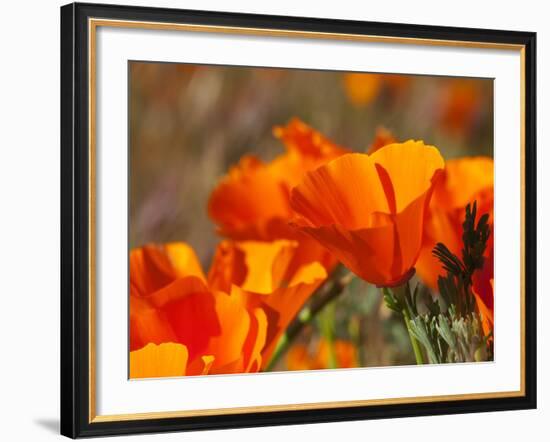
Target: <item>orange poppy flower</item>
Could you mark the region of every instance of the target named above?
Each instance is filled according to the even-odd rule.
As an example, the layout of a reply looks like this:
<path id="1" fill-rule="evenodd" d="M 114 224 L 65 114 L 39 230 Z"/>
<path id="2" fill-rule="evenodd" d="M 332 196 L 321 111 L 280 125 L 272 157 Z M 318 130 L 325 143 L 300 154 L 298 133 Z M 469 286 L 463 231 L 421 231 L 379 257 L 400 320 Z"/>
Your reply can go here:
<path id="1" fill-rule="evenodd" d="M 490 213 L 489 223 L 492 224 L 493 204 L 493 160 L 488 157 L 469 157 L 447 161 L 444 173 L 436 185 L 432 199 L 430 203 L 424 230 L 423 246 L 416 267 L 417 271 L 424 283 L 436 291 L 438 276 L 442 274 L 442 268 L 440 262 L 432 255 L 432 251 L 438 241 L 445 244 L 449 250 L 458 256 L 462 255 L 462 225 L 465 215 L 465 208 L 467 204 L 477 200 L 478 214 Z"/>
<path id="2" fill-rule="evenodd" d="M 295 226 L 321 243 L 352 271 L 365 280 L 380 286 L 392 286 L 401 284 L 411 276 L 420 250 L 425 214 L 437 176 L 444 166 L 444 162 L 437 148 L 418 141 L 409 141 L 385 146 L 371 155 L 363 154 L 351 154 L 345 155 L 307 174 L 299 185 L 293 189 L 290 201 L 296 215 Z"/>
<path id="3" fill-rule="evenodd" d="M 185 243 L 173 243 L 162 246 L 147 246 L 132 251 L 130 257 L 130 350 L 137 364 L 145 360 L 159 358 L 159 348 L 147 344 L 161 345 L 168 343 L 178 343 L 186 349 L 186 364 L 182 367 L 182 374 L 197 374 L 254 371 L 259 370 L 260 350 L 264 345 L 267 326 L 265 313 L 257 309 L 248 309 L 241 297 L 210 289 L 193 250 Z M 167 348 L 163 352 L 178 351 L 182 360 L 181 349 Z M 130 372 L 143 374 L 140 368 L 130 367 Z"/>
<path id="4" fill-rule="evenodd" d="M 161 246 L 146 246 L 132 251 L 130 258 L 130 340 L 131 360 L 151 368 L 130 367 L 130 371 L 140 377 L 153 373 L 174 375 L 175 360 L 185 362 L 181 368 L 181 375 L 248 372 L 257 371 L 266 363 L 280 335 L 308 298 L 327 276 L 325 268 L 318 261 L 308 261 L 306 256 L 300 253 L 296 242 L 282 240 L 271 243 L 251 242 L 233 243 L 226 240 L 219 245 L 207 279 L 203 273 L 193 250 L 185 243 L 174 243 Z M 160 359 L 167 361 L 166 366 L 146 361 Z M 160 347 L 167 343 L 178 344 L 182 347 Z M 178 352 L 170 357 L 169 352 Z"/>
<path id="5" fill-rule="evenodd" d="M 329 344 L 325 339 L 321 339 L 318 343 L 313 354 L 309 352 L 307 346 L 300 344 L 296 344 L 288 351 L 286 360 L 288 370 L 301 370 L 324 369 L 330 368 L 330 351 Z M 344 340 L 337 340 L 333 343 L 334 347 L 334 353 L 337 368 L 352 368 L 358 366 L 357 352 L 353 344 Z"/>
<path id="6" fill-rule="evenodd" d="M 290 190 L 299 182 L 304 173 L 347 152 L 347 150 L 333 143 L 298 119 L 293 119 L 285 127 L 276 127 L 273 134 L 285 144 L 286 152 L 269 163 L 265 163 L 253 156 L 244 156 L 237 165 L 232 167 L 227 175 L 219 183 L 213 191 L 208 202 L 208 214 L 219 227 L 219 234 L 235 239 L 244 240 L 255 240 L 296 239 L 296 232 L 287 225 L 292 213 L 289 203 Z"/>
<path id="7" fill-rule="evenodd" d="M 208 212 L 213 221 L 219 226 L 218 233 L 235 239 L 260 239 L 267 240 L 290 237 L 292 233 L 288 227 L 287 222 L 290 215 L 287 192 L 279 179 L 274 176 L 269 165 L 252 156 L 244 156 L 237 165 L 232 167 L 211 194 L 208 204 Z"/>
<path id="8" fill-rule="evenodd" d="M 224 241 L 219 245 L 209 276 L 210 285 L 217 290 L 226 291 L 243 299 L 249 309 L 262 309 L 267 316 L 268 326 L 264 347 L 261 352 L 263 368 L 267 365 L 280 337 L 311 295 L 327 277 L 327 272 L 324 266 L 301 252 L 302 247 L 295 241 L 280 240 L 269 243 L 250 241 L 236 242 Z"/>

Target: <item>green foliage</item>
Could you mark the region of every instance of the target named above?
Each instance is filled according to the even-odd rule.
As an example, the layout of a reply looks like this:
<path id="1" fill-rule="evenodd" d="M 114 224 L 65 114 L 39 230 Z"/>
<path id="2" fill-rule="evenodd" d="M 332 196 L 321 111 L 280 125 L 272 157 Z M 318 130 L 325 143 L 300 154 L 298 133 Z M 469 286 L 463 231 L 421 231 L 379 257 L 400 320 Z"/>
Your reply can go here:
<path id="1" fill-rule="evenodd" d="M 492 349 L 489 343 L 490 336 L 484 336 L 481 317 L 477 310 L 474 296 L 471 289 L 473 274 L 483 268 L 485 250 L 490 233 L 487 214 L 481 215 L 476 225 L 477 205 L 475 201 L 472 206 L 467 205 L 462 237 L 463 246 L 461 259 L 453 253 L 443 244 L 438 242 L 432 253 L 439 259 L 446 274 L 438 279 L 440 297 L 435 298 L 418 283 L 412 292 L 409 284 L 391 290 L 387 288 L 383 289 L 384 301 L 390 309 L 403 316 L 411 337 L 413 347 L 419 343 L 422 347 L 430 363 L 483 361 L 492 359 Z M 419 313 L 422 308 L 425 312 Z"/>
<path id="2" fill-rule="evenodd" d="M 432 252 L 440 261 L 447 275 L 438 277 L 438 286 L 441 297 L 448 306 L 454 305 L 460 315 L 464 316 L 475 311 L 475 300 L 471 290 L 473 273 L 483 268 L 484 260 L 484 254 L 490 234 L 490 228 L 488 224 L 488 214 L 481 215 L 476 226 L 477 204 L 474 200 L 473 206 L 467 204 L 462 236 L 463 246 L 461 259 L 454 254 L 442 243 L 437 243 Z"/>
<path id="3" fill-rule="evenodd" d="M 422 345 L 426 352 L 430 363 L 457 362 L 470 362 L 488 360 L 489 354 L 487 343 L 488 338 L 483 335 L 480 315 L 474 312 L 465 317 L 457 316 L 456 310 L 451 306 L 446 314 L 440 314 L 436 316 L 428 314 L 418 316 L 410 320 L 410 327 L 413 335 Z"/>

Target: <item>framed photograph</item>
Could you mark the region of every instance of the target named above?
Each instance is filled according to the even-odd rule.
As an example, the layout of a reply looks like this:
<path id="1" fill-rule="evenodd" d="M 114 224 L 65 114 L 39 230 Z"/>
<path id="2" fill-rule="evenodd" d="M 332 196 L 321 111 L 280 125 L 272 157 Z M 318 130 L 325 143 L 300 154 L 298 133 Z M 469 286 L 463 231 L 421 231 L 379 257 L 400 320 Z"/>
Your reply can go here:
<path id="1" fill-rule="evenodd" d="M 226 428 L 536 408 L 536 246 L 535 33 L 89 4 L 72 4 L 61 7 L 61 434 L 71 437 Z"/>

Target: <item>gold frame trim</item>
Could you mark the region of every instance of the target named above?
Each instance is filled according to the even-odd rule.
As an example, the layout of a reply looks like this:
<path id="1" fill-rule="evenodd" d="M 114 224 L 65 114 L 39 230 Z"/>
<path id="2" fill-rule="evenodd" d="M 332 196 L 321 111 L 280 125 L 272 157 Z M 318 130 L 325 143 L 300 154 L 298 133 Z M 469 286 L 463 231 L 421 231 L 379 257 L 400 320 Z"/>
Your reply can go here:
<path id="1" fill-rule="evenodd" d="M 525 396 L 525 223 L 525 45 L 434 39 L 318 32 L 187 24 L 88 18 L 89 48 L 88 56 L 89 114 L 89 230 L 88 234 L 89 246 L 89 403 L 88 422 L 92 423 L 186 417 L 208 416 L 300 410 L 315 410 L 331 408 L 356 407 L 383 405 L 407 404 L 478 399 L 508 398 Z M 520 118 L 521 216 L 520 313 L 520 390 L 516 391 L 477 393 L 361 400 L 243 407 L 121 414 L 105 415 L 96 415 L 96 347 L 95 281 L 96 267 L 96 216 L 96 114 L 96 30 L 100 27 L 128 28 L 244 35 L 284 37 L 399 44 L 409 44 L 427 46 L 460 47 L 520 51 Z"/>

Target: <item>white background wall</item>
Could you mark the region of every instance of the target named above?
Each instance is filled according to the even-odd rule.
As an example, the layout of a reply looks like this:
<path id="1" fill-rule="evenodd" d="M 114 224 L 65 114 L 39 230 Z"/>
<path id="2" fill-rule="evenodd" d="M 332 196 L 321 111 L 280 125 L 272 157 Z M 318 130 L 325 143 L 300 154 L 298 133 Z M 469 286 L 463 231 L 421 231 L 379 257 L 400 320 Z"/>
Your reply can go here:
<path id="1" fill-rule="evenodd" d="M 0 440 L 38 441 L 58 438 L 59 380 L 59 8 L 63 2 L 56 0 L 28 1 L 6 2 L 2 5 L 0 77 L 0 408 Z M 550 51 L 549 15 L 542 1 L 526 0 L 505 5 L 502 1 L 456 0 L 451 2 L 433 1 L 409 1 L 361 2 L 350 0 L 323 3 L 286 0 L 263 2 L 245 0 L 123 1 L 128 4 L 288 15 L 534 31 L 538 32 L 538 114 L 539 226 L 548 221 L 549 211 L 543 199 L 543 190 L 549 186 L 549 176 L 543 173 L 550 138 L 543 124 L 548 121 L 550 65 L 548 58 Z M 528 437 L 533 441 L 547 440 L 550 429 L 550 398 L 548 370 L 550 323 L 542 318 L 549 305 L 542 276 L 548 237 L 540 228 L 538 241 L 539 295 L 539 410 L 528 411 L 295 426 L 129 437 L 123 440 L 249 441 L 268 440 L 334 440 L 346 438 L 354 440 L 411 440 L 436 441 L 518 440 Z"/>

